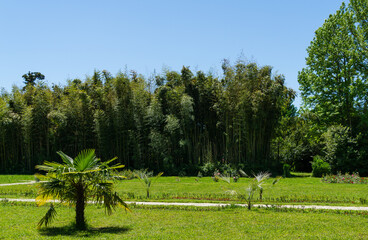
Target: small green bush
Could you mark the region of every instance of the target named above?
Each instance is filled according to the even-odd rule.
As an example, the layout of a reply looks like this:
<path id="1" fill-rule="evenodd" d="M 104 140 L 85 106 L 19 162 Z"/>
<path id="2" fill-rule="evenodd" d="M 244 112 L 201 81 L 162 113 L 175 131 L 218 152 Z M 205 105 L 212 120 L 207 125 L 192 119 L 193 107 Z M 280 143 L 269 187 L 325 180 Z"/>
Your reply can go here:
<path id="1" fill-rule="evenodd" d="M 312 166 L 312 176 L 315 177 L 321 177 L 326 174 L 330 174 L 331 170 L 331 168 L 329 164 L 323 160 L 320 156 L 317 155 L 313 157 Z"/>
<path id="2" fill-rule="evenodd" d="M 216 168 L 215 164 L 211 162 L 209 162 L 205 163 L 202 167 L 201 165 L 200 170 L 202 172 L 204 176 L 212 176 L 216 169 Z"/>
<path id="3" fill-rule="evenodd" d="M 283 163 L 283 176 L 284 178 L 291 177 L 291 172 L 290 174 L 291 167 L 290 165 L 285 163 L 284 165 Z"/>

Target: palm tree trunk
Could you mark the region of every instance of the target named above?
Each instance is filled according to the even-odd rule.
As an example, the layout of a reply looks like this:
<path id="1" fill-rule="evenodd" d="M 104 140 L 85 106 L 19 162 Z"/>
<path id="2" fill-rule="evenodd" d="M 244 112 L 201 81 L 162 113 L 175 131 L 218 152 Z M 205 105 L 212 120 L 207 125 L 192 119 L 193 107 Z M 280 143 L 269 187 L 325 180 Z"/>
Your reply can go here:
<path id="1" fill-rule="evenodd" d="M 82 184 L 78 184 L 80 185 L 77 188 L 77 192 L 76 211 L 76 228 L 79 230 L 85 230 L 86 228 L 85 218 L 84 215 L 85 203 L 84 188 Z"/>

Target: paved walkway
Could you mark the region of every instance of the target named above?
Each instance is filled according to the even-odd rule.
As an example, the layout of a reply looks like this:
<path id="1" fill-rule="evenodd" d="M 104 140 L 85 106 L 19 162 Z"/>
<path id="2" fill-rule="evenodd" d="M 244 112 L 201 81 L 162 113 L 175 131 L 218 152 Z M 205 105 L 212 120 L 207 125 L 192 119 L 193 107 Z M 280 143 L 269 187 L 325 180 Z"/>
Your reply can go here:
<path id="1" fill-rule="evenodd" d="M 363 207 L 341 206 L 332 206 L 310 205 L 272 205 L 258 204 L 254 204 L 253 207 L 260 207 L 264 208 L 271 207 L 288 208 L 305 209 L 318 209 L 335 210 L 356 211 L 368 211 L 368 207 Z M 238 204 L 216 203 L 192 203 L 170 202 L 136 202 L 126 201 L 127 204 L 145 205 L 156 206 L 183 206 L 206 207 L 224 207 L 234 205 L 242 207 L 246 207 L 246 204 Z M 16 199 L 0 198 L 0 202 L 2 201 L 17 202 L 35 202 L 35 199 Z M 56 199 L 55 202 L 59 202 Z"/>

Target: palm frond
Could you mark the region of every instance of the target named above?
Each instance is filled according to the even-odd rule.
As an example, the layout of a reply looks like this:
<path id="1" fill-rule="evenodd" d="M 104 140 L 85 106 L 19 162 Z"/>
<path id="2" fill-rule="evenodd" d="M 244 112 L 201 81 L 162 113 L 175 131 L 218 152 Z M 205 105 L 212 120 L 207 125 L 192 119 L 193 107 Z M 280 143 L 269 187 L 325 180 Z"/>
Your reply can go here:
<path id="1" fill-rule="evenodd" d="M 271 173 L 267 172 L 262 172 L 258 173 L 256 176 L 255 174 L 255 179 L 259 182 L 257 183 L 261 183 L 268 179 L 271 175 Z"/>
<path id="2" fill-rule="evenodd" d="M 220 175 L 220 179 L 225 182 L 229 184 L 230 184 L 230 179 L 231 179 L 230 175 Z"/>
<path id="3" fill-rule="evenodd" d="M 54 199 L 49 195 L 40 195 L 36 197 L 35 201 L 37 206 L 42 206 L 48 202 L 48 201 Z"/>
<path id="4" fill-rule="evenodd" d="M 35 168 L 41 170 L 48 172 L 51 171 L 55 171 L 60 168 L 65 168 L 65 166 L 61 164 L 58 163 L 45 161 L 43 165 L 36 165 Z"/>
<path id="5" fill-rule="evenodd" d="M 111 159 L 103 162 L 101 163 L 101 167 L 105 167 L 103 166 L 108 167 L 109 164 L 117 159 L 117 157 L 115 157 Z M 124 165 L 120 165 L 123 166 L 124 168 Z M 119 165 L 118 163 L 117 165 Z"/>
<path id="6" fill-rule="evenodd" d="M 165 173 L 163 172 L 159 172 L 161 173 L 158 173 L 154 179 L 155 181 L 161 176 Z"/>
<path id="7" fill-rule="evenodd" d="M 44 217 L 40 220 L 37 226 L 39 228 L 41 228 L 43 224 L 44 225 L 47 227 L 52 221 L 53 221 L 57 214 L 53 204 L 51 204 L 49 209 L 46 213 Z"/>
<path id="8" fill-rule="evenodd" d="M 118 196 L 116 192 L 115 193 L 114 195 L 115 201 L 119 204 L 117 205 L 123 208 L 127 211 L 131 212 L 131 211 L 126 203 Z"/>
<path id="9" fill-rule="evenodd" d="M 240 176 L 241 175 L 244 177 L 250 177 L 241 169 L 239 169 Z"/>
<path id="10" fill-rule="evenodd" d="M 94 149 L 88 149 L 80 152 L 77 156 L 74 161 L 74 165 L 76 169 L 78 172 L 82 172 L 87 170 L 91 170 L 97 167 L 98 165 L 99 159 L 96 157 Z"/>
<path id="11" fill-rule="evenodd" d="M 103 182 L 105 183 L 101 183 L 94 185 L 93 190 L 95 194 L 95 199 L 98 204 L 102 204 L 105 208 L 105 212 L 109 215 L 113 213 L 111 212 L 116 209 L 114 207 L 122 205 L 124 208 L 129 209 L 126 203 L 120 198 L 116 192 L 113 192 L 113 183 L 111 182 Z"/>
<path id="12" fill-rule="evenodd" d="M 58 151 L 57 154 L 61 157 L 63 161 L 67 166 L 71 168 L 74 167 L 74 162 L 73 158 L 72 158 L 61 151 Z"/>
<path id="13" fill-rule="evenodd" d="M 275 185 L 276 184 L 281 180 L 282 176 L 280 176 L 276 177 L 276 178 L 272 183 L 272 185 Z"/>
<path id="14" fill-rule="evenodd" d="M 43 200 L 40 199 L 46 199 L 46 201 L 50 199 L 58 199 L 62 201 L 63 199 L 68 198 L 68 193 L 70 189 L 70 187 L 67 182 L 56 178 L 51 178 L 49 181 L 40 183 L 38 185 L 39 191 L 37 199 L 38 198 L 41 204 Z"/>
<path id="15" fill-rule="evenodd" d="M 43 179 L 41 180 L 47 179 L 47 176 L 37 173 L 33 175 L 35 176 L 34 177 L 40 180 Z"/>

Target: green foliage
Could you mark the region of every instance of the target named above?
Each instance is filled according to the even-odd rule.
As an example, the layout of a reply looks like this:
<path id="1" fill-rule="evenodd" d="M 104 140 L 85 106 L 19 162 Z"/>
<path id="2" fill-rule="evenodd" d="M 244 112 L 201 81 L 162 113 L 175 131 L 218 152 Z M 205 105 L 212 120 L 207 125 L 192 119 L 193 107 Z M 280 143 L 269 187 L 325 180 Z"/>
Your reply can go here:
<path id="1" fill-rule="evenodd" d="M 0 173 L 21 172 L 34 173 L 34 167 L 44 161 L 58 158 L 56 153 L 60 148 L 71 155 L 77 155 L 80 149 L 94 148 L 102 158 L 107 159 L 117 156 L 120 163 L 131 169 L 149 168 L 157 172 L 162 170 L 171 175 L 196 175 L 200 167 L 210 162 L 216 165 L 247 166 L 247 170 L 256 169 L 265 170 L 279 165 L 280 159 L 271 157 L 271 141 L 276 135 L 276 129 L 286 106 L 290 106 L 295 96 L 294 91 L 285 87 L 283 75 L 273 74 L 271 67 L 238 61 L 232 66 L 228 61 L 224 66 L 224 77 L 220 78 L 200 71 L 194 73 L 186 66 L 179 72 L 165 70 L 162 74 L 147 80 L 141 75 L 134 71 L 121 72 L 114 76 L 106 71 L 95 71 L 91 77 L 69 80 L 66 86 L 53 85 L 49 87 L 41 81 L 42 76 L 36 72 L 23 76 L 30 81 L 23 91 L 15 87 L 11 93 L 4 93 L 0 98 Z M 151 89 L 151 79 L 158 79 L 157 89 Z M 201 171 L 206 175 L 211 175 L 215 169 Z M 230 173 L 229 169 L 219 169 Z"/>
<path id="2" fill-rule="evenodd" d="M 306 67 L 299 72 L 298 78 L 302 98 L 304 105 L 302 110 L 310 112 L 315 116 L 306 124 L 317 130 L 313 138 L 305 134 L 307 131 L 301 131 L 296 128 L 292 133 L 286 134 L 286 144 L 290 146 L 284 149 L 287 150 L 301 146 L 303 151 L 307 153 L 304 159 L 308 156 L 321 155 L 331 166 L 333 172 L 341 171 L 346 172 L 358 171 L 365 175 L 368 171 L 366 167 L 367 163 L 366 156 L 368 144 L 366 140 L 367 124 L 367 115 L 366 111 L 367 101 L 367 78 L 368 68 L 366 63 L 368 59 L 367 1 L 361 0 L 351 0 L 348 4 L 342 3 L 341 8 L 329 16 L 321 27 L 315 32 L 315 36 L 307 50 Z M 307 141 L 301 142 L 296 138 L 298 132 L 303 132 Z M 287 163 L 292 161 L 290 156 L 286 155 Z M 313 142 L 317 142 L 317 147 L 313 149 Z M 300 162 L 299 159 L 293 162 Z"/>
<path id="3" fill-rule="evenodd" d="M 45 76 L 39 72 L 28 72 L 28 73 L 23 75 L 22 78 L 24 79 L 24 83 L 27 85 L 25 86 L 30 85 L 34 86 L 35 85 L 35 81 L 38 80 L 44 80 L 45 78 Z"/>
<path id="4" fill-rule="evenodd" d="M 323 160 L 319 155 L 313 157 L 312 168 L 312 176 L 315 177 L 321 177 L 326 174 L 328 174 L 331 172 L 331 168 L 329 164 Z"/>
<path id="5" fill-rule="evenodd" d="M 150 198 L 150 190 L 152 183 L 158 179 L 159 177 L 163 175 L 163 172 L 158 173 L 156 176 L 153 176 L 153 172 L 148 172 L 148 170 L 146 169 L 142 170 L 136 170 L 135 172 L 135 176 L 142 182 L 146 189 L 146 198 Z"/>
<path id="6" fill-rule="evenodd" d="M 210 176 L 214 173 L 216 168 L 215 164 L 214 164 L 211 162 L 206 162 L 200 169 L 204 176 Z"/>
<path id="7" fill-rule="evenodd" d="M 329 127 L 325 133 L 322 136 L 324 147 L 324 159 L 329 163 L 331 167 L 333 172 L 342 171 L 356 171 L 359 167 L 359 154 L 358 149 L 357 140 L 351 136 L 351 131 L 349 128 L 338 125 L 336 126 L 334 125 Z"/>
<path id="8" fill-rule="evenodd" d="M 363 178 L 359 176 L 359 173 L 354 173 L 350 174 L 350 173 L 341 174 L 341 172 L 338 172 L 337 175 L 333 175 L 329 174 L 324 176 L 322 180 L 323 182 L 328 183 L 338 183 L 357 184 L 368 184 L 368 180 L 367 178 Z"/>
<path id="9" fill-rule="evenodd" d="M 290 173 L 291 167 L 290 165 L 285 163 L 284 165 L 283 163 L 283 176 L 284 178 L 289 177 L 291 177 L 291 171 Z"/>
<path id="10" fill-rule="evenodd" d="M 278 129 L 278 137 L 273 140 L 273 157 L 280 160 L 282 162 L 291 165 L 292 168 L 297 171 L 306 171 L 308 172 L 312 170 L 310 164 L 313 155 L 321 154 L 323 146 L 320 137 L 323 130 L 318 124 L 318 116 L 310 111 L 302 110 L 298 114 L 291 112 L 284 115 L 281 120 Z"/>
<path id="11" fill-rule="evenodd" d="M 271 176 L 271 174 L 267 172 L 261 172 L 256 175 L 254 175 L 254 177 L 250 182 L 249 184 L 245 194 L 242 194 L 241 192 L 234 190 L 230 190 L 226 192 L 237 195 L 241 198 L 246 200 L 248 209 L 251 210 L 253 202 L 254 194 L 258 191 L 259 191 L 260 197 L 260 201 L 262 201 L 263 195 L 263 186 L 262 186 L 267 179 Z M 230 184 L 230 177 L 223 176 L 215 173 L 215 178 L 217 174 L 218 179 L 220 179 Z M 276 179 L 273 183 L 273 185 L 277 183 L 280 179 Z"/>
<path id="12" fill-rule="evenodd" d="M 57 214 L 53 204 L 51 204 L 49 209 L 46 213 L 44 217 L 40 220 L 38 224 L 37 223 L 38 228 L 41 228 L 43 224 L 44 226 L 45 224 L 45 228 L 46 227 L 53 221 Z"/>
<path id="13" fill-rule="evenodd" d="M 308 54 L 306 61 L 307 67 L 300 72 L 298 77 L 301 87 L 302 97 L 306 106 L 314 109 L 319 115 L 325 124 L 343 124 L 351 127 L 355 112 L 364 99 L 365 94 L 364 90 L 367 84 L 364 78 L 362 78 L 362 69 L 360 67 L 367 59 L 365 55 L 360 53 L 360 48 L 351 31 L 356 31 L 352 14 L 343 2 L 340 9 L 326 20 L 322 27 L 317 30 L 315 37 L 311 44 L 307 50 Z"/>
<path id="14" fill-rule="evenodd" d="M 51 198 L 75 207 L 76 213 L 76 225 L 77 229 L 82 230 L 86 229 L 86 224 L 84 214 L 85 206 L 89 200 L 95 201 L 98 205 L 103 205 L 107 213 L 111 214 L 113 209 L 117 206 L 121 206 L 127 209 L 127 205 L 124 202 L 113 189 L 113 180 L 120 178 L 117 174 L 116 170 L 125 166 L 118 164 L 112 166 L 108 166 L 114 159 L 105 162 L 101 162 L 96 156 L 94 150 L 84 150 L 77 155 L 74 159 L 62 152 L 57 152 L 64 163 L 49 162 L 45 161 L 43 165 L 37 165 L 36 168 L 47 172 L 46 176 L 38 175 L 41 179 L 47 181 L 39 183 L 39 192 L 36 201 L 38 205 L 42 205 Z M 47 226 L 53 219 L 57 215 L 53 204 L 38 224 L 38 228 L 43 225 Z"/>
<path id="15" fill-rule="evenodd" d="M 245 190 L 247 191 L 246 198 L 248 209 L 250 210 L 252 206 L 252 203 L 254 195 L 258 190 L 260 193 L 260 200 L 262 200 L 263 188 L 263 186 L 262 186 L 267 179 L 271 176 L 271 174 L 267 172 L 261 172 L 256 175 L 255 175 L 253 180 L 250 183 L 247 189 Z"/>

